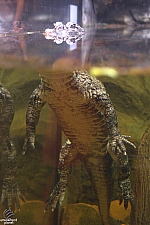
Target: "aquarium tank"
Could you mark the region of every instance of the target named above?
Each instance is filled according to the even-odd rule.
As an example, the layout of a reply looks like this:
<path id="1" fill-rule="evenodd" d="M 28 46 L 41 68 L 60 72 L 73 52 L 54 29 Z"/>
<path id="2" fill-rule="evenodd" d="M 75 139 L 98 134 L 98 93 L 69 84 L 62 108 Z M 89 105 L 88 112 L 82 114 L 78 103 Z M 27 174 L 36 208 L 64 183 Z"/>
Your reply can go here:
<path id="1" fill-rule="evenodd" d="M 0 224 L 31 225 L 150 225 L 150 219 L 149 211 L 150 205 L 150 136 L 149 113 L 150 103 L 149 99 L 150 91 L 150 2 L 145 0 L 21 0 L 6 1 L 1 0 L 0 5 L 0 200 Z"/>

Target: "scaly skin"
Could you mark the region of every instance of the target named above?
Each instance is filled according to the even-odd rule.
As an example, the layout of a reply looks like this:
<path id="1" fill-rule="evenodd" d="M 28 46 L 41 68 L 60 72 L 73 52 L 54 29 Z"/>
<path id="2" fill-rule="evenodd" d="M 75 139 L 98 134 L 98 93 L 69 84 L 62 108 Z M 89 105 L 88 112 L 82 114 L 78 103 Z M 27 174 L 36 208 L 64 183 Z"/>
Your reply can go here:
<path id="1" fill-rule="evenodd" d="M 23 197 L 20 192 L 18 186 L 16 179 L 16 151 L 13 143 L 10 137 L 9 130 L 10 132 L 10 128 L 14 115 L 14 108 L 13 101 L 9 92 L 5 89 L 1 83 L 0 84 L 0 139 L 1 159 L 2 164 L 3 182 L 1 198 L 1 202 L 4 202 L 7 198 L 8 206 L 10 209 L 15 201 L 15 203 L 18 209 L 20 208 L 19 198 L 20 196 L 23 201 Z"/>
<path id="2" fill-rule="evenodd" d="M 58 122 L 68 139 L 68 140 L 62 148 L 60 153 L 59 162 L 59 169 L 60 179 L 47 201 L 46 210 L 51 206 L 52 210 L 54 210 L 58 202 L 63 201 L 65 190 L 69 181 L 72 163 L 79 156 L 84 162 L 88 172 L 98 200 L 98 204 L 102 220 L 104 225 L 110 225 L 109 216 L 109 211 L 111 199 L 112 185 L 111 167 L 114 160 L 117 163 L 119 172 L 118 183 L 120 190 L 120 205 L 124 199 L 124 207 L 128 208 L 128 202 L 133 202 L 133 194 L 129 178 L 130 168 L 126 151 L 125 143 L 129 144 L 135 147 L 132 143 L 127 140 L 126 136 L 122 135 L 118 128 L 117 117 L 114 108 L 108 95 L 102 83 L 89 75 L 86 71 L 73 71 L 75 72 L 42 73 L 41 76 L 41 84 L 35 89 L 30 98 L 26 116 L 26 121 L 27 125 L 26 130 L 26 136 L 24 146 L 24 152 L 30 147 L 34 148 L 36 126 L 38 122 L 41 110 L 45 103 L 47 102 L 53 110 L 57 118 Z"/>

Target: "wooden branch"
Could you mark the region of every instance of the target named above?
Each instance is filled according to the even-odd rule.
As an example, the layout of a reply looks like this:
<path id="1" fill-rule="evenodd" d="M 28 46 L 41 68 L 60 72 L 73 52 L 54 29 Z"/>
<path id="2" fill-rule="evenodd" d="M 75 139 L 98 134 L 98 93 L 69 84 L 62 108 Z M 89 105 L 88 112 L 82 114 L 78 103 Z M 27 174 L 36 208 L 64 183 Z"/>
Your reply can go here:
<path id="1" fill-rule="evenodd" d="M 140 145 L 138 149 L 137 163 L 136 168 L 136 173 L 135 192 L 135 205 L 132 209 L 131 216 L 131 225 L 149 225 L 150 223 L 150 124 L 149 124 L 142 138 Z"/>

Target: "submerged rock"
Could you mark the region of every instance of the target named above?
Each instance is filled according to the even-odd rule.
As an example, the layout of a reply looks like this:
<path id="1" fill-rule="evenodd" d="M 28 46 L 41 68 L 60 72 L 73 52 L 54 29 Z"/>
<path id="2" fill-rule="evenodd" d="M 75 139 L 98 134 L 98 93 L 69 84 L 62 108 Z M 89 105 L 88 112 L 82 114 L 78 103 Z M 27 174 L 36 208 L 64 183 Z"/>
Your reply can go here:
<path id="1" fill-rule="evenodd" d="M 15 214 L 15 218 L 17 218 L 17 225 L 54 225 L 55 223 L 55 216 L 56 214 L 51 212 L 51 210 L 50 210 L 45 213 L 44 212 L 45 205 L 44 202 L 34 200 L 36 201 L 28 201 L 24 204 L 22 205 L 21 210 L 16 212 Z"/>
<path id="2" fill-rule="evenodd" d="M 77 204 L 67 204 L 63 206 L 63 208 L 61 218 L 61 225 L 88 225 L 86 224 L 93 225 L 101 225 L 103 224 L 100 217 L 99 213 L 98 208 L 96 205 L 92 205 L 83 203 L 79 203 Z M 115 218 L 111 218 L 111 224 L 114 225 L 120 225 L 124 223 L 119 219 L 118 221 L 117 215 L 116 217 L 117 213 L 118 207 L 116 207 L 116 200 L 114 204 L 114 201 L 111 205 L 113 208 L 115 203 L 116 211 L 112 210 L 111 215 Z M 121 218 L 121 216 L 126 219 L 124 215 L 124 209 L 121 207 L 119 218 Z M 127 213 L 126 213 L 126 217 L 128 217 L 127 215 L 128 214 L 130 210 L 129 209 Z M 116 216 L 115 214 L 116 212 Z"/>
<path id="3" fill-rule="evenodd" d="M 101 220 L 98 212 L 98 208 L 91 205 L 86 204 L 82 203 L 77 203 L 79 204 L 68 204 L 64 205 L 62 212 L 61 219 L 61 225 L 85 225 L 89 224 L 94 225 L 102 225 L 102 221 Z"/>

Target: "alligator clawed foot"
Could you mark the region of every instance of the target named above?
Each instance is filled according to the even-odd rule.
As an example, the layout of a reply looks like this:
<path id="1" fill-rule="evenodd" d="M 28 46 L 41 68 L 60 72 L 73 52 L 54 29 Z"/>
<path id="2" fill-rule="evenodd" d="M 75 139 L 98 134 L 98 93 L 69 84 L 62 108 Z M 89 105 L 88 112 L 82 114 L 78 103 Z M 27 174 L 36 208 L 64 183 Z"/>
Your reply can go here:
<path id="1" fill-rule="evenodd" d="M 58 183 L 56 185 L 52 192 L 46 201 L 47 205 L 46 203 L 45 211 L 47 211 L 51 206 L 52 211 L 54 211 L 56 207 L 58 202 L 61 204 L 63 202 L 65 194 L 65 191 L 69 181 L 70 177 L 71 169 L 69 168 L 63 168 L 60 172 L 59 170 L 60 175 L 60 179 Z"/>
<path id="2" fill-rule="evenodd" d="M 129 201 L 132 206 L 134 199 L 133 189 L 132 191 L 131 183 L 128 177 L 127 179 L 121 180 L 118 181 L 120 193 L 119 200 L 119 204 L 121 205 L 124 200 L 124 208 L 127 209 L 128 207 L 128 205 Z"/>
<path id="3" fill-rule="evenodd" d="M 132 137 L 127 135 L 122 135 L 122 140 L 126 143 L 130 145 L 134 148 L 136 149 L 136 146 L 131 142 L 126 138 L 128 138 Z"/>
<path id="4" fill-rule="evenodd" d="M 60 203 L 58 204 L 61 204 L 64 198 L 66 186 L 68 185 L 66 185 L 62 187 L 61 186 L 61 182 L 59 181 L 57 185 L 56 185 L 54 189 L 48 198 L 45 203 L 47 203 L 45 209 L 44 213 L 45 212 L 49 209 L 50 206 L 52 210 L 53 211 L 54 211 L 56 207 L 58 202 Z"/>
<path id="5" fill-rule="evenodd" d="M 34 150 L 35 148 L 35 134 L 31 135 L 25 138 L 23 148 L 22 155 L 25 155 L 27 151 L 27 150 L 31 149 Z"/>
<path id="6" fill-rule="evenodd" d="M 25 201 L 25 200 L 23 196 L 20 192 L 18 185 L 15 178 L 14 177 L 10 178 L 4 178 L 3 180 L 3 184 L 1 198 L 1 203 L 3 203 L 7 198 L 7 202 L 8 208 L 12 209 L 13 202 L 13 200 L 16 205 L 17 209 L 20 209 L 20 204 L 19 197 L 24 203 Z"/>
<path id="7" fill-rule="evenodd" d="M 126 154 L 126 148 L 124 144 L 125 143 L 130 145 L 134 148 L 136 148 L 136 146 L 126 138 L 130 138 L 130 136 L 124 135 L 123 136 L 120 132 L 118 135 L 113 136 L 113 137 L 110 141 L 110 146 L 113 153 L 117 152 L 116 151 L 117 148 L 119 152 L 122 153 Z"/>

